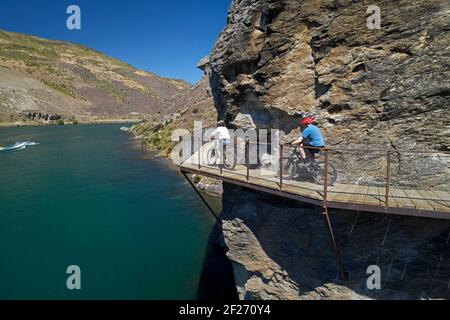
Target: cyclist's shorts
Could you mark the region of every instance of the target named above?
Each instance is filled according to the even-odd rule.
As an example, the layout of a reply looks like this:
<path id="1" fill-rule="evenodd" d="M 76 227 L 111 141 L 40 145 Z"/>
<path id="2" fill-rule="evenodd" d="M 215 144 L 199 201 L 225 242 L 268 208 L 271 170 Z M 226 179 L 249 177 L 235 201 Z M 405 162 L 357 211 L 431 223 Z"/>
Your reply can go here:
<path id="1" fill-rule="evenodd" d="M 321 148 L 322 149 L 325 147 L 323 146 L 319 146 L 321 147 L 315 146 L 313 146 L 308 143 L 305 143 L 304 146 L 307 147 L 313 147 L 314 149 L 307 148 L 303 149 L 308 153 L 312 155 L 315 155 L 321 152 Z"/>
<path id="2" fill-rule="evenodd" d="M 225 146 L 230 144 L 231 142 L 231 140 L 229 139 L 222 139 L 224 140 L 220 140 L 220 144 Z"/>

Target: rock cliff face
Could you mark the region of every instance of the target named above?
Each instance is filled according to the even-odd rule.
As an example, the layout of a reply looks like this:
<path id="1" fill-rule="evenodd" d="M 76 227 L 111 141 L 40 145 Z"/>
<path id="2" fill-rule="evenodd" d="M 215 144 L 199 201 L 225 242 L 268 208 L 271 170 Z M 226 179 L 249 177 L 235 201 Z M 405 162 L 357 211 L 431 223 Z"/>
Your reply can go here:
<path id="1" fill-rule="evenodd" d="M 402 1 L 298 0 L 234 0 L 228 15 L 228 25 L 220 37 L 210 57 L 210 82 L 216 108 L 220 118 L 225 119 L 229 128 L 278 128 L 290 137 L 298 135 L 297 122 L 303 115 L 313 115 L 323 129 L 328 145 L 386 147 L 401 149 L 424 149 L 439 153 L 450 149 L 450 119 L 449 106 L 450 70 L 449 66 L 450 20 L 450 3 L 444 0 Z M 224 184 L 222 227 L 227 254 L 233 265 L 238 290 L 242 299 L 417 298 L 450 298 L 450 258 L 448 254 L 450 224 L 446 221 L 409 218 L 340 211 L 332 212 L 332 220 L 351 280 L 345 284 L 336 280 L 336 264 L 319 210 Z M 382 290 L 368 290 L 366 268 L 373 264 L 380 265 L 382 273 Z M 368 29 L 367 19 L 372 15 L 366 11 L 370 5 L 377 5 L 381 11 L 381 29 Z M 448 180 L 438 183 L 448 187 Z"/>
<path id="2" fill-rule="evenodd" d="M 450 36 L 450 4 L 446 0 L 419 1 L 280 0 L 234 0 L 228 16 L 228 25 L 218 41 L 211 55 L 211 84 L 218 112 L 230 125 L 238 127 L 279 128 L 289 134 L 299 121 L 292 116 L 307 114 L 314 115 L 324 129 L 330 143 L 379 144 L 391 143 L 401 148 L 418 146 L 438 150 L 449 150 L 450 137 L 448 126 L 450 122 L 449 105 L 450 70 L 448 60 Z M 381 11 L 381 30 L 372 30 L 367 27 L 367 10 L 370 5 L 378 5 Z"/>
<path id="3" fill-rule="evenodd" d="M 334 252 L 319 208 L 306 206 L 300 203 L 234 186 L 224 183 L 222 221 L 221 227 L 228 258 L 232 261 L 237 289 L 241 299 L 450 299 L 449 221 L 334 210 L 330 214 L 338 245 L 342 253 L 349 281 L 345 282 L 337 280 L 338 270 Z M 379 265 L 381 273 L 381 290 L 369 290 L 366 285 L 368 279 L 367 268 L 372 265 Z"/>

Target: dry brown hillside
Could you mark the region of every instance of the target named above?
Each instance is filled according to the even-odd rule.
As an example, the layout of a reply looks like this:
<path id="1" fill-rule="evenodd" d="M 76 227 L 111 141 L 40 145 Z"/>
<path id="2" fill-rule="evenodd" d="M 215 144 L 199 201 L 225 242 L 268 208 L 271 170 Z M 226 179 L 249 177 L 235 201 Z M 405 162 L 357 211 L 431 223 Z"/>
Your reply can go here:
<path id="1" fill-rule="evenodd" d="M 173 147 L 176 143 L 171 141 L 171 134 L 176 129 L 187 129 L 192 132 L 195 121 L 202 121 L 205 128 L 211 128 L 216 125 L 217 117 L 217 112 L 215 110 L 207 73 L 205 75 L 200 82 L 189 90 L 176 104 L 179 109 L 175 112 L 164 116 L 156 115 L 144 122 L 136 125 L 132 129 L 133 133 L 151 148 L 156 150 L 162 156 L 168 156 Z"/>
<path id="2" fill-rule="evenodd" d="M 10 117 L 19 117 L 30 112 L 37 112 L 67 116 L 101 116 L 110 118 L 121 117 L 143 118 L 153 114 L 162 114 L 174 112 L 178 107 L 176 103 L 192 86 L 184 81 L 163 78 L 151 73 L 139 70 L 125 63 L 107 56 L 99 52 L 82 46 L 60 41 L 52 41 L 22 34 L 0 31 L 0 120 Z"/>

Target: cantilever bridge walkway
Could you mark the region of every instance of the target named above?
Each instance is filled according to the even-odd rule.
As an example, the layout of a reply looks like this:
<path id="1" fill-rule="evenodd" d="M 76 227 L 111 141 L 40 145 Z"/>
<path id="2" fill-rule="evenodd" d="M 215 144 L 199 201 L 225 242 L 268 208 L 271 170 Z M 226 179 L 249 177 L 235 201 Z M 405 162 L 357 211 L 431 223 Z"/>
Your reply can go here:
<path id="1" fill-rule="evenodd" d="M 288 147 L 280 146 L 280 156 L 272 158 L 272 166 L 255 165 L 251 166 L 244 163 L 239 164 L 232 170 L 227 170 L 224 166 L 210 164 L 207 158 L 208 150 L 214 147 L 212 143 L 207 143 L 180 162 L 180 168 L 183 173 L 198 174 L 230 183 L 323 207 L 361 211 L 443 219 L 450 219 L 450 193 L 449 178 L 450 158 L 448 154 L 442 153 L 420 152 L 406 152 L 379 150 L 348 150 L 328 149 L 322 152 L 318 160 L 334 166 L 338 174 L 338 180 L 331 185 L 324 183 L 320 184 L 309 179 L 290 179 L 284 174 L 277 174 L 278 168 L 282 167 L 288 156 Z"/>
<path id="2" fill-rule="evenodd" d="M 274 151 L 268 144 L 251 144 L 247 141 L 244 146 L 235 138 L 233 144 L 231 158 L 236 159 L 237 165 L 233 168 L 222 165 L 224 152 L 219 152 L 219 156 L 212 156 L 218 148 L 214 142 L 207 142 L 193 151 L 179 155 L 180 170 L 215 217 L 219 218 L 186 174 L 196 174 L 217 179 L 233 184 L 312 204 L 323 208 L 322 214 L 334 251 L 339 269 L 339 279 L 346 281 L 348 277 L 342 255 L 336 240 L 328 209 L 331 208 L 450 220 L 450 157 L 448 153 L 440 152 L 385 150 L 328 149 L 322 150 L 316 159 L 315 172 L 312 176 L 291 174 L 284 174 L 283 169 L 296 150 L 280 144 Z M 255 153 L 259 155 L 259 161 L 253 161 L 252 157 Z M 301 173 L 302 163 L 296 166 Z M 337 172 L 336 182 L 332 177 Z M 320 175 L 321 179 L 316 178 Z"/>

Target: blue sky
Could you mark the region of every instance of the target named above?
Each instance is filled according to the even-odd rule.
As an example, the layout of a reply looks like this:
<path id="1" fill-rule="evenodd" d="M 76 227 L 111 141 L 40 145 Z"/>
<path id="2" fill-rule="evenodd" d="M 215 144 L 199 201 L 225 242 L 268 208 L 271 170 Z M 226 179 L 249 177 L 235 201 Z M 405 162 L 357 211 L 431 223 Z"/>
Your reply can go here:
<path id="1" fill-rule="evenodd" d="M 61 40 L 82 44 L 129 63 L 138 68 L 153 72 L 162 76 L 183 79 L 192 83 L 198 82 L 202 74 L 195 66 L 200 59 L 209 54 L 220 32 L 225 27 L 227 11 L 232 0 L 131 0 L 127 1 L 85 0 L 74 0 L 70 1 L 60 0 L 0 0 L 0 29 L 30 34 L 50 39 Z M 81 8 L 81 30 L 68 30 L 66 26 L 67 7 L 74 4 Z"/>

